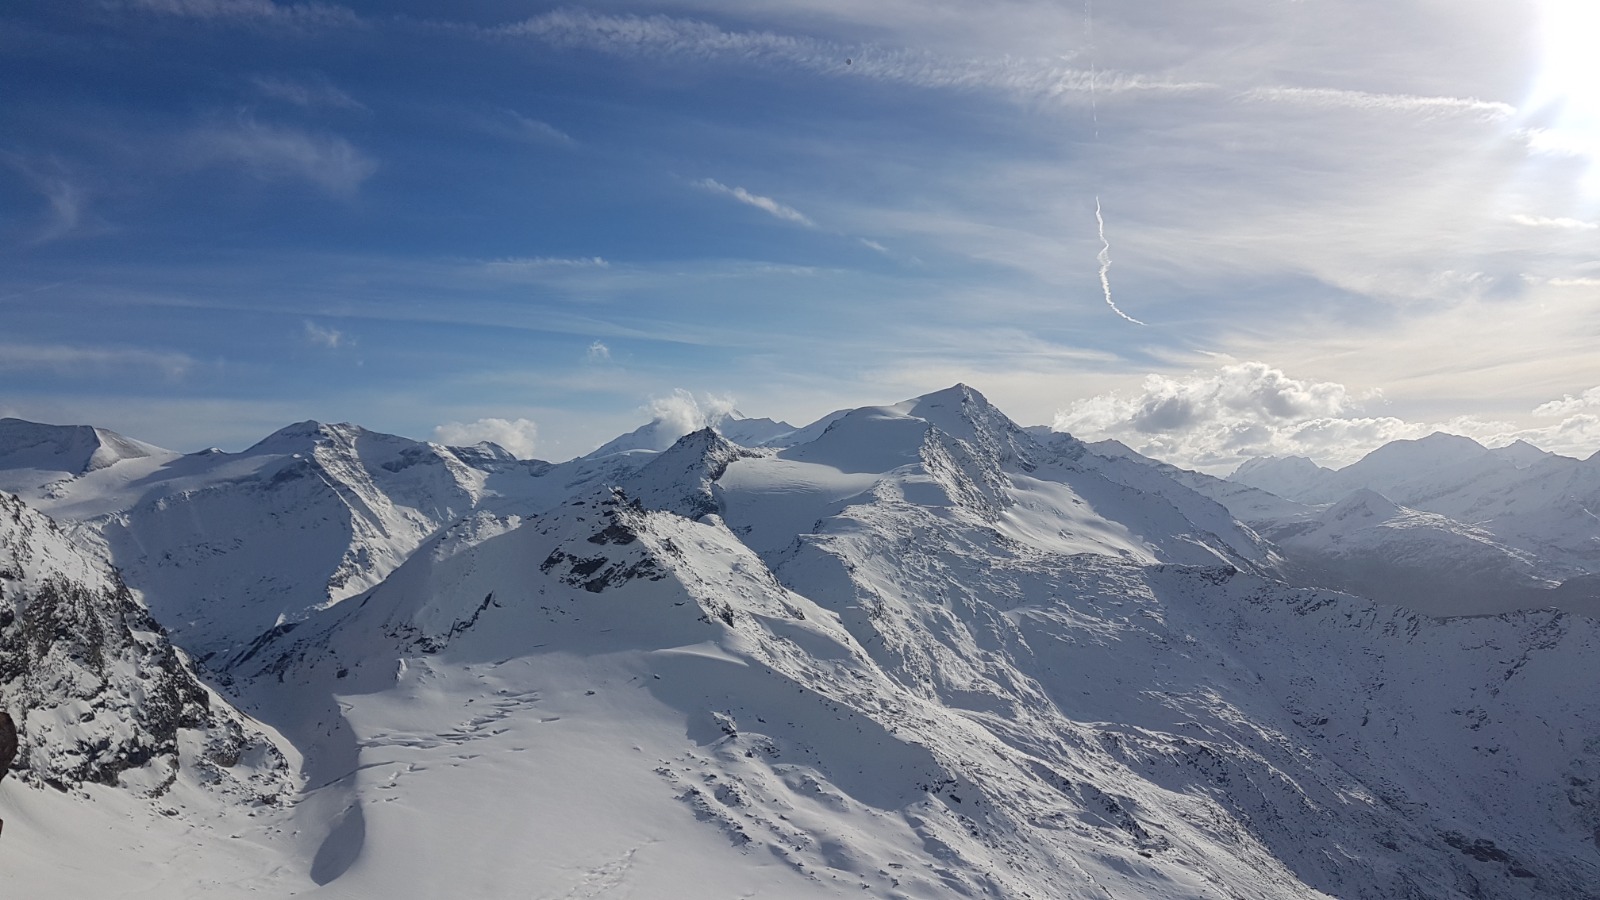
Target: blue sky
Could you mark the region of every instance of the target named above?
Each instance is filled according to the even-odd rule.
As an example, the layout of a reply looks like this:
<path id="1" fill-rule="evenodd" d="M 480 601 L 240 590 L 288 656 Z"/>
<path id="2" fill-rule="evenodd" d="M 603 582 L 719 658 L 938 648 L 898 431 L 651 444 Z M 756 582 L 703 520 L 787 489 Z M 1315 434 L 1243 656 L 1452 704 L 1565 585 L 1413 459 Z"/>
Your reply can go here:
<path id="1" fill-rule="evenodd" d="M 1579 1 L 1159 0 L 1137 3 L 787 0 L 674 2 L 290 4 L 259 0 L 20 0 L 0 17 L 0 415 L 99 424 L 175 449 L 240 448 L 290 420 L 346 420 L 420 438 L 502 435 L 524 452 L 557 459 L 583 452 L 687 396 L 800 423 L 839 407 L 898 400 L 965 380 L 1021 421 L 1114 438 L 1187 464 L 1220 467 L 1254 452 L 1301 452 L 1336 463 L 1386 440 L 1444 427 L 1497 443 L 1521 436 L 1574 455 L 1600 450 L 1600 70 L 1587 60 L 1600 20 Z"/>

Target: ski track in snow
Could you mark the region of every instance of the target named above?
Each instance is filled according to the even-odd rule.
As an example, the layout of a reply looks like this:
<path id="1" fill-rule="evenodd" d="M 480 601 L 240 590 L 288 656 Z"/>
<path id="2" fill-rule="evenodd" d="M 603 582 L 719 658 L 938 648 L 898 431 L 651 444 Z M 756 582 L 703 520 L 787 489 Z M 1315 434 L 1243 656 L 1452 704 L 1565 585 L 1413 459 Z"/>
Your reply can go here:
<path id="1" fill-rule="evenodd" d="M 551 900 L 583 900 L 610 895 L 624 885 L 639 848 L 634 848 L 617 858 L 606 862 L 584 872 L 576 886 Z"/>

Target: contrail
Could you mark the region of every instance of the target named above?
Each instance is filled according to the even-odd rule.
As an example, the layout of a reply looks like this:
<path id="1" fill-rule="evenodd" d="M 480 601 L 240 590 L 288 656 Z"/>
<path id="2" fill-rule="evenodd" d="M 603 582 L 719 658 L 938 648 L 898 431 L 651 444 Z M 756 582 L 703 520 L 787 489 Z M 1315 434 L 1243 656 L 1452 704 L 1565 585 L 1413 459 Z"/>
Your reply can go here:
<path id="1" fill-rule="evenodd" d="M 1110 247 L 1105 235 L 1105 226 L 1101 208 L 1100 199 L 1097 195 L 1095 213 L 1100 237 L 1103 247 L 1097 257 L 1100 263 L 1099 275 L 1103 290 L 1106 304 L 1118 315 L 1130 323 L 1141 325 L 1147 324 L 1123 312 L 1113 301 L 1111 288 L 1109 280 L 1109 269 L 1111 265 Z"/>
<path id="2" fill-rule="evenodd" d="M 1089 52 L 1089 89 L 1094 138 L 1098 141 L 1099 137 L 1096 92 L 1096 72 L 1093 31 L 1093 13 L 1092 0 L 1085 0 L 1085 24 L 1086 40 Z"/>

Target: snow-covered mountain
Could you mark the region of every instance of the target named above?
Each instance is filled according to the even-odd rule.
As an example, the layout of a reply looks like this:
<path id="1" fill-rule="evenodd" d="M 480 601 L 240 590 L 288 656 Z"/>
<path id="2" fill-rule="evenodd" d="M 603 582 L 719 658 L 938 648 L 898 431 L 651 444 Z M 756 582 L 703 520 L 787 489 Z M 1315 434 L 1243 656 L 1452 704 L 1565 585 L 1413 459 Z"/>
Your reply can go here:
<path id="1" fill-rule="evenodd" d="M 1583 461 L 1547 453 L 1525 444 L 1490 450 L 1465 437 L 1436 434 L 1416 441 L 1396 441 L 1379 448 L 1352 465 L 1336 471 L 1317 467 L 1304 460 L 1264 459 L 1245 463 L 1228 480 L 1266 490 L 1302 504 L 1332 504 L 1357 491 L 1375 491 L 1401 506 L 1446 517 L 1491 536 L 1493 540 L 1533 561 L 1543 579 L 1581 584 L 1600 572 L 1600 454 Z"/>
<path id="2" fill-rule="evenodd" d="M 964 385 L 899 404 L 846 411 L 787 447 L 744 447 L 707 428 L 658 451 L 632 450 L 520 473 L 521 493 L 484 486 L 471 509 L 436 529 L 372 585 L 264 631 L 241 627 L 242 649 L 226 661 L 232 698 L 295 749 L 304 785 L 289 805 L 262 810 L 231 847 L 210 843 L 190 870 L 120 876 L 124 893 L 412 898 L 447 896 L 1186 898 L 1589 897 L 1600 880 L 1600 693 L 1582 689 L 1600 661 L 1600 624 L 1555 610 L 1439 619 L 1342 593 L 1288 587 L 1281 550 L 1205 494 L 1210 485 L 1057 435 L 1038 440 Z M 1398 529 L 1419 515 L 1375 496 L 1315 515 L 1325 541 L 1366 532 L 1348 523 L 1369 519 Z M 228 814 L 220 800 L 179 811 L 178 822 Z M 128 828 L 85 805 L 78 821 Z M 19 885 L 47 895 L 37 864 Z"/>
<path id="3" fill-rule="evenodd" d="M 1600 597 L 1572 589 L 1558 593 L 1561 582 L 1544 576 L 1540 562 L 1534 555 L 1500 544 L 1491 533 L 1442 516 L 1401 507 L 1375 491 L 1361 489 L 1309 516 L 1266 527 L 1265 532 L 1293 562 L 1288 576 L 1299 583 L 1327 585 L 1431 615 L 1475 615 L 1554 606 L 1600 616 Z"/>
<path id="4" fill-rule="evenodd" d="M 1426 511 L 1452 491 L 1439 491 L 1438 472 L 1456 470 L 1459 491 L 1471 492 L 1486 466 L 1503 476 L 1539 465 L 1534 480 L 1575 461 L 1532 448 L 1477 452 L 1469 439 L 1440 435 L 1423 441 L 1401 442 L 1353 476 L 1322 468 L 1303 458 L 1251 460 L 1227 480 L 1179 469 L 1147 458 L 1113 441 L 1090 445 L 1094 452 L 1109 459 L 1156 469 L 1222 504 L 1272 543 L 1284 556 L 1280 574 L 1295 584 L 1333 587 L 1434 615 L 1473 615 L 1552 607 L 1591 614 L 1600 613 L 1600 578 L 1595 578 L 1580 535 L 1576 553 L 1526 535 L 1558 533 L 1571 514 L 1529 504 L 1526 513 L 1479 522 Z M 1375 489 L 1362 486 L 1361 473 L 1398 496 L 1413 498 L 1421 508 L 1404 507 Z M 1550 485 L 1531 486 L 1522 496 L 1537 502 Z M 1269 484 L 1301 503 L 1260 488 Z M 1316 502 L 1334 496 L 1338 502 Z M 1520 485 L 1524 476 L 1510 475 Z"/>

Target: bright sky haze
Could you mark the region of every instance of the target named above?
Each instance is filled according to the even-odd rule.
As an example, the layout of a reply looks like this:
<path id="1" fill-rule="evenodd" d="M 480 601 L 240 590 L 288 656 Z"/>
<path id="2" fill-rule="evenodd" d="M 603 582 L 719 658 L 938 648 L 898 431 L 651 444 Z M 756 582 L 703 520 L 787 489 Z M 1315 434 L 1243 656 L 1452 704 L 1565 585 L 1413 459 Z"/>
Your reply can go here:
<path id="1" fill-rule="evenodd" d="M 674 403 L 805 422 L 841 407 L 894 401 L 966 381 L 1024 424 L 1052 424 L 1090 439 L 1112 437 L 1180 464 L 1224 470 L 1246 455 L 1296 453 L 1339 465 L 1388 440 L 1447 429 L 1499 445 L 1518 437 L 1573 456 L 1600 450 L 1600 6 L 1578 0 L 1169 0 L 1048 3 L 1008 0 L 513 2 L 276 3 L 271 0 L 12 0 L 0 19 L 0 415 L 105 426 L 174 449 L 239 448 L 290 422 L 314 417 L 440 441 L 498 440 L 520 454 L 560 459 L 585 452 Z"/>

